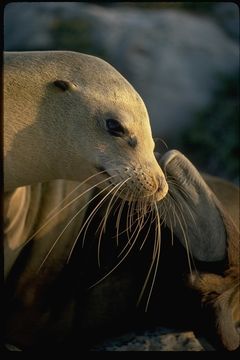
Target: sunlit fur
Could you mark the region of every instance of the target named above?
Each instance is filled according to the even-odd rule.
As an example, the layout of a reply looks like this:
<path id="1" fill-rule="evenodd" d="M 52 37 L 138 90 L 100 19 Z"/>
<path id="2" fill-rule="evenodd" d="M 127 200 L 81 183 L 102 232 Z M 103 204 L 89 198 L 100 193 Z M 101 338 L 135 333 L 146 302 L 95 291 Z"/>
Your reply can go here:
<path id="1" fill-rule="evenodd" d="M 108 63 L 100 58 L 76 52 L 66 51 L 35 51 L 31 52 L 4 52 L 4 192 L 13 191 L 18 187 L 51 181 L 57 179 L 63 179 L 81 182 L 88 178 L 91 182 L 91 176 L 96 173 L 96 169 L 104 169 L 113 185 L 117 185 L 123 180 L 131 179 L 123 189 L 122 195 L 131 194 L 138 198 L 153 195 L 156 201 L 161 199 L 166 195 L 168 187 L 161 169 L 154 156 L 154 145 L 148 113 L 145 105 L 141 97 L 133 87 L 117 70 Z M 122 136 L 114 136 L 108 131 L 106 123 L 109 118 L 119 122 L 124 130 Z M 136 146 L 131 146 L 130 139 L 136 139 Z M 57 83 L 67 83 L 65 87 L 57 87 Z"/>

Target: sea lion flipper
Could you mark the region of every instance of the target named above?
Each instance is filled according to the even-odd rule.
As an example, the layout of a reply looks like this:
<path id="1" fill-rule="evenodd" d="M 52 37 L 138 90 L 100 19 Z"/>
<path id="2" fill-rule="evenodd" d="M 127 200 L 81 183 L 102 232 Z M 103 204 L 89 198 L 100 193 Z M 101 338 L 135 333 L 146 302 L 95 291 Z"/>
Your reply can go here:
<path id="1" fill-rule="evenodd" d="M 192 163 L 181 153 L 175 150 L 171 150 L 166 153 L 159 161 L 162 168 L 168 180 L 169 186 L 169 195 L 163 201 L 171 203 L 171 207 L 173 210 L 173 214 L 169 211 L 166 218 L 167 225 L 171 227 L 182 243 L 186 247 L 186 241 L 188 241 L 188 245 L 192 254 L 197 260 L 204 261 L 215 261 L 222 260 L 226 254 L 226 237 L 222 217 L 216 205 L 214 195 Z M 162 208 L 161 201 L 158 205 Z M 171 219 L 175 217 L 175 222 Z"/>
<path id="2" fill-rule="evenodd" d="M 160 165 L 164 172 L 169 184 L 169 195 L 159 204 L 160 214 L 163 209 L 162 202 L 168 202 L 168 208 L 174 208 L 174 211 L 169 211 L 165 217 L 167 224 L 194 258 L 208 263 L 225 259 L 226 263 L 225 267 L 220 275 L 209 273 L 195 274 L 190 277 L 189 285 L 201 294 L 201 301 L 204 305 L 204 308 L 211 309 L 213 314 L 215 338 L 217 338 L 217 343 L 229 350 L 236 350 L 240 345 L 240 335 L 237 329 L 239 326 L 240 314 L 239 295 L 240 297 L 239 282 L 239 231 L 228 214 L 229 210 L 222 204 L 197 170 L 189 160 L 182 154 L 179 151 L 173 150 L 166 153 L 159 161 Z M 237 199 L 233 199 L 228 203 L 234 203 Z"/>

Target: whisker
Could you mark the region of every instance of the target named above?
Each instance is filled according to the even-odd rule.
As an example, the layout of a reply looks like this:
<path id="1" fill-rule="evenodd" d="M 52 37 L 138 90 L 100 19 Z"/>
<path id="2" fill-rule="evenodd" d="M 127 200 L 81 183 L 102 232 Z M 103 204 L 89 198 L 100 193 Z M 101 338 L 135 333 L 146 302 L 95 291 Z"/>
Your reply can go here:
<path id="1" fill-rule="evenodd" d="M 126 228 L 119 233 L 118 234 L 118 235 L 122 235 L 122 234 L 126 233 L 127 229 L 130 229 L 130 227 L 128 228 Z M 135 225 L 135 224 L 139 219 L 141 217 L 143 216 L 141 216 L 139 217 L 133 221 L 132 226 Z M 149 216 L 151 212 L 152 211 L 148 211 Z M 112 236 L 115 237 L 117 237 L 117 235 Z"/>
<path id="2" fill-rule="evenodd" d="M 131 229 L 132 224 L 131 219 L 131 215 L 129 215 L 133 212 L 131 210 L 134 204 L 133 198 L 133 194 L 130 195 L 130 200 L 127 205 L 128 205 L 128 208 L 126 218 L 126 230 L 127 230 L 126 232 L 128 240 L 129 243 L 129 239 L 130 237 L 129 232 Z"/>
<path id="3" fill-rule="evenodd" d="M 126 184 L 126 182 L 130 180 L 132 177 L 127 178 L 124 182 L 123 180 L 122 184 L 121 182 L 120 185 L 116 190 L 113 195 L 108 205 L 104 218 L 103 228 L 105 232 L 107 219 L 109 213 L 112 202 L 114 198 L 114 197 L 115 197 L 115 198 L 115 202 L 117 198 L 118 200 L 118 197 L 117 197 L 114 196 L 117 194 L 117 193 L 122 186 Z"/>
<path id="4" fill-rule="evenodd" d="M 151 216 L 151 219 L 150 224 L 148 228 L 148 230 L 146 236 L 145 236 L 143 241 L 141 245 L 139 250 L 141 251 L 148 237 L 151 227 L 152 223 L 155 221 L 156 217 L 155 216 L 153 220 L 154 213 L 152 212 L 154 211 L 150 211 L 143 227 L 145 226 L 146 223 L 147 225 L 149 217 Z"/>
<path id="5" fill-rule="evenodd" d="M 107 219 L 109 208 L 114 197 L 121 187 L 126 184 L 126 182 L 130 180 L 132 178 L 130 177 L 129 177 L 121 183 L 115 186 L 114 189 L 116 188 L 116 190 L 112 196 L 112 197 L 109 203 L 104 217 L 105 221 L 104 222 L 99 236 L 98 245 L 98 264 L 100 268 L 100 245 L 103 232 L 103 228 L 105 232 Z"/>
<path id="6" fill-rule="evenodd" d="M 131 224 L 130 217 L 131 207 L 133 206 L 133 202 L 134 203 L 132 199 L 133 199 L 133 193 L 130 193 L 129 196 L 129 201 L 127 203 L 127 213 L 125 217 L 126 221 L 126 224 L 125 229 L 127 230 L 126 233 L 128 241 L 130 237 L 129 232 L 131 228 Z"/>
<path id="7" fill-rule="evenodd" d="M 154 138 L 154 141 L 157 146 L 158 141 L 159 142 L 162 142 L 163 144 L 166 148 L 168 151 L 168 146 L 166 142 L 161 138 L 157 137 L 158 138 Z"/>
<path id="8" fill-rule="evenodd" d="M 191 252 L 189 247 L 186 233 L 187 229 L 187 225 L 184 217 L 182 212 L 178 206 L 179 205 L 171 194 L 170 194 L 176 206 L 178 207 L 179 213 L 181 215 L 183 223 L 184 223 L 185 229 L 184 231 L 184 229 L 181 221 L 176 211 L 174 211 L 175 213 L 175 215 L 178 221 L 178 223 L 182 231 L 183 236 L 186 247 L 186 251 L 187 255 L 188 263 L 191 276 L 192 276 L 192 269 L 190 256 Z"/>
<path id="9" fill-rule="evenodd" d="M 164 219 L 165 225 L 166 223 L 166 219 L 167 217 L 170 223 L 171 242 L 172 247 L 174 244 L 174 235 L 173 231 L 172 216 L 171 216 L 174 211 L 173 206 L 173 205 L 169 199 L 170 198 L 166 198 L 167 204 L 165 202 L 163 203 L 165 215 Z"/>
<path id="10" fill-rule="evenodd" d="M 130 246 L 128 250 L 121 260 L 106 274 L 97 281 L 92 285 L 88 288 L 90 289 L 99 284 L 100 283 L 110 275 L 113 271 L 117 269 L 120 265 L 126 258 L 135 244 L 135 242 L 133 242 Z"/>
<path id="11" fill-rule="evenodd" d="M 155 282 L 157 272 L 159 263 L 161 246 L 161 230 L 160 219 L 156 202 L 154 202 L 156 212 L 157 216 L 157 230 L 158 228 L 156 239 L 156 262 L 155 269 L 152 282 L 149 293 L 145 309 L 145 312 L 148 312 L 147 311 L 152 293 Z"/>
<path id="12" fill-rule="evenodd" d="M 60 201 L 59 204 L 54 207 L 48 214 L 46 219 L 58 208 L 59 208 L 61 204 L 65 202 L 67 198 L 68 198 L 82 186 L 88 182 L 90 180 L 95 177 L 100 175 L 101 174 L 105 172 L 105 170 L 98 172 L 89 177 L 79 184 L 69 193 L 63 198 L 64 199 Z"/>
<path id="13" fill-rule="evenodd" d="M 159 262 L 160 255 L 161 241 L 161 234 L 160 219 L 156 202 L 154 202 L 154 206 L 157 218 L 155 236 L 154 246 L 152 260 L 150 267 L 148 272 L 143 286 L 137 302 L 138 306 L 140 302 L 145 291 L 150 276 L 152 272 L 152 269 L 154 265 L 156 259 L 155 269 L 154 271 L 152 283 L 150 289 L 147 300 L 145 308 L 145 312 L 147 311 L 153 288 L 155 281 L 157 271 Z"/>
<path id="14" fill-rule="evenodd" d="M 104 201 L 116 188 L 117 186 L 118 188 L 120 184 L 119 183 L 113 187 L 101 200 L 96 206 L 88 217 L 85 222 L 81 228 L 80 233 L 79 231 L 78 235 L 73 244 L 73 246 L 70 252 L 67 262 L 69 262 L 71 255 L 76 244 L 77 240 L 82 232 L 87 223 L 88 224 L 86 229 L 84 230 L 86 231 L 89 225 L 90 224 L 89 219 L 93 217 L 93 216 L 100 207 L 101 205 Z M 86 233 L 84 233 L 83 241 L 82 246 L 84 246 L 84 242 L 85 236 Z M 123 182 L 126 182 L 129 178 L 125 181 Z M 112 184 L 109 185 L 112 186 Z"/>
<path id="15" fill-rule="evenodd" d="M 109 181 L 110 178 L 108 178 L 106 179 L 105 179 L 92 186 L 88 189 L 79 195 L 68 203 L 62 208 L 53 215 L 37 230 L 33 233 L 29 239 L 25 241 L 22 245 L 19 246 L 19 248 L 26 246 L 38 233 L 42 230 L 57 216 L 63 211 L 71 205 L 78 200 L 84 195 L 96 187 L 105 182 Z M 118 175 L 113 175 L 111 178 L 116 176 Z"/>
<path id="16" fill-rule="evenodd" d="M 191 200 L 191 198 L 189 194 L 189 193 L 186 192 L 185 189 L 176 182 L 174 182 L 170 181 L 169 184 L 170 186 L 173 185 L 173 188 L 178 188 L 181 194 L 182 193 L 187 198 Z M 184 206 L 185 204 L 186 209 L 189 213 L 189 214 L 191 217 L 197 229 L 197 226 L 195 218 L 191 210 L 190 211 L 190 207 L 189 204 L 188 206 L 186 201 L 184 201 Z M 170 189 L 170 194 L 171 192 L 171 187 Z"/>
<path id="17" fill-rule="evenodd" d="M 110 194 L 112 189 L 100 200 L 100 201 L 91 212 L 90 214 L 82 226 L 75 239 L 72 246 L 71 250 L 67 259 L 67 264 L 70 260 L 71 256 L 76 244 L 78 239 L 86 225 L 87 225 L 87 229 L 90 223 L 89 220 L 93 218 L 93 217 L 104 201 Z M 105 192 L 108 188 L 112 187 L 112 184 L 111 184 L 107 186 L 107 187 L 97 194 L 98 195 L 99 195 L 103 192 Z M 82 248 L 84 246 L 84 242 L 86 233 L 84 233 L 82 244 Z M 96 196 L 93 198 L 94 199 Z"/>
<path id="18" fill-rule="evenodd" d="M 133 242 L 129 244 L 129 246 L 128 250 L 115 266 L 102 277 L 92 285 L 88 288 L 90 289 L 98 284 L 108 277 L 113 271 L 117 269 L 120 265 L 126 258 L 132 249 L 135 244 L 137 240 L 138 235 L 135 237 Z"/>
<path id="19" fill-rule="evenodd" d="M 120 223 L 122 212 L 124 208 L 126 201 L 127 200 L 123 200 L 121 203 L 121 205 L 119 209 L 116 221 L 116 239 L 117 245 L 118 247 L 119 231 Z"/>
<path id="20" fill-rule="evenodd" d="M 171 188 L 171 185 L 173 185 L 173 187 L 179 189 L 179 190 L 186 198 L 190 198 L 191 199 L 190 195 L 186 190 L 182 184 L 178 183 L 175 179 L 168 176 L 167 179 L 167 181 Z"/>
<path id="21" fill-rule="evenodd" d="M 188 243 L 188 239 L 187 238 L 186 233 L 179 218 L 177 214 L 176 215 L 178 219 L 179 224 L 181 228 L 185 243 L 186 247 L 187 258 L 188 260 L 189 268 L 191 276 L 192 276 L 192 269 L 190 255 L 189 256 L 190 252 L 190 251 Z"/>
<path id="22" fill-rule="evenodd" d="M 69 226 L 83 210 L 98 196 L 103 192 L 109 187 L 111 186 L 111 184 L 109 185 L 98 193 L 92 198 L 82 207 L 77 212 L 66 225 L 61 232 L 57 238 L 54 242 L 44 258 L 42 262 L 37 271 L 38 273 L 44 264 L 59 240 L 65 231 Z"/>
<path id="23" fill-rule="evenodd" d="M 141 222 L 138 227 L 135 227 L 135 228 L 130 238 L 129 238 L 127 243 L 122 250 L 118 256 L 119 258 L 125 250 L 130 244 L 131 246 L 131 241 L 137 231 L 137 233 L 135 237 L 133 242 L 135 243 L 142 229 Z M 144 217 L 143 220 L 141 221 L 144 221 Z"/>
<path id="24" fill-rule="evenodd" d="M 183 220 L 185 225 L 185 228 L 187 228 L 187 225 L 184 217 L 183 214 L 184 211 L 187 211 L 191 218 L 196 229 L 197 231 L 197 226 L 195 217 L 193 212 L 191 211 L 190 206 L 189 204 L 188 206 L 188 201 L 187 201 L 183 198 L 180 197 L 180 200 L 174 199 L 172 194 L 172 196 L 171 197 L 178 208 Z M 189 251 L 188 257 L 191 256 L 192 263 L 194 267 L 196 274 L 197 272 L 197 270 L 195 262 L 190 249 L 187 243 L 186 244 L 186 250 Z M 170 191 L 170 195 L 173 189 L 174 190 L 175 186 L 174 184 L 172 189 Z M 181 209 L 177 206 L 180 204 L 181 204 Z M 180 188 L 180 196 L 181 194 L 182 190 Z M 189 196 L 188 197 L 191 201 L 191 197 Z M 184 205 L 184 210 L 183 208 Z M 178 221 L 179 223 L 179 218 Z M 176 190 L 175 191 L 176 193 Z M 191 270 L 190 271 L 191 273 Z"/>
<path id="25" fill-rule="evenodd" d="M 116 201 L 119 200 L 121 194 L 125 189 L 124 187 L 119 193 L 117 197 L 116 195 L 114 202 L 111 204 L 111 208 L 109 208 L 108 212 L 110 213 L 112 210 Z M 120 200 L 119 203 L 116 208 L 113 214 L 113 218 L 115 216 L 116 212 L 119 208 L 120 206 L 124 206 L 124 203 L 127 201 L 123 199 L 122 198 L 120 203 Z M 99 225 L 95 233 L 95 236 L 102 227 L 102 226 L 105 218 L 105 214 Z M 116 223 L 116 227 L 118 231 L 118 227 Z M 118 237 L 117 239 L 117 247 L 118 245 Z M 114 196 L 113 196 L 111 200 L 112 202 L 112 200 Z M 117 192 L 119 189 L 116 191 Z M 113 238 L 115 237 L 114 235 Z"/>

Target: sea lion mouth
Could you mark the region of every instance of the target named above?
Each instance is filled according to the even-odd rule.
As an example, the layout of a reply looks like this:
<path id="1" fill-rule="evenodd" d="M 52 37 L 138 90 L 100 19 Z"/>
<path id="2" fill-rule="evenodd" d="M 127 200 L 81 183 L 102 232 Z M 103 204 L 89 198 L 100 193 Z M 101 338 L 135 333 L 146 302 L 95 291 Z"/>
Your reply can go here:
<path id="1" fill-rule="evenodd" d="M 133 191 L 133 188 L 131 184 L 130 185 L 126 184 L 131 178 L 131 176 L 129 176 L 125 179 L 121 177 L 119 182 L 113 180 L 117 180 L 112 178 L 118 175 L 116 173 L 114 176 L 110 174 L 106 168 L 102 165 L 95 165 L 95 169 L 99 171 L 99 176 L 104 177 L 108 183 L 112 185 L 114 188 L 119 186 L 119 188 L 116 192 L 117 194 L 119 189 L 120 191 L 120 198 L 121 198 L 128 201 L 129 200 L 129 194 L 131 194 L 130 199 L 131 197 L 131 201 L 134 200 L 149 200 L 150 202 L 154 201 L 155 198 L 157 193 L 161 191 L 162 187 L 158 187 L 155 191 L 144 194 L 142 192 L 144 189 L 144 187 L 140 188 L 138 188 L 139 192 L 136 192 L 137 188 L 137 182 Z M 160 201 L 163 197 L 164 198 L 168 191 L 168 186 L 167 189 L 166 193 L 162 194 L 161 193 Z M 135 182 L 131 179 L 131 183 Z M 124 185 L 124 187 L 121 186 Z"/>

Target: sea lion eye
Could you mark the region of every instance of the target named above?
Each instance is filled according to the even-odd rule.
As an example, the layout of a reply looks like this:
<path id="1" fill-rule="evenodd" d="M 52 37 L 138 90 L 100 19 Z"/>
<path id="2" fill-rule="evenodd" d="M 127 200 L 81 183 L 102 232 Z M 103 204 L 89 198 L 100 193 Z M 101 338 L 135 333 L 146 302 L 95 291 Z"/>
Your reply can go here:
<path id="1" fill-rule="evenodd" d="M 111 135 L 120 137 L 124 135 L 125 133 L 125 131 L 123 127 L 120 123 L 119 121 L 112 119 L 108 119 L 107 118 L 106 123 L 107 130 Z"/>

